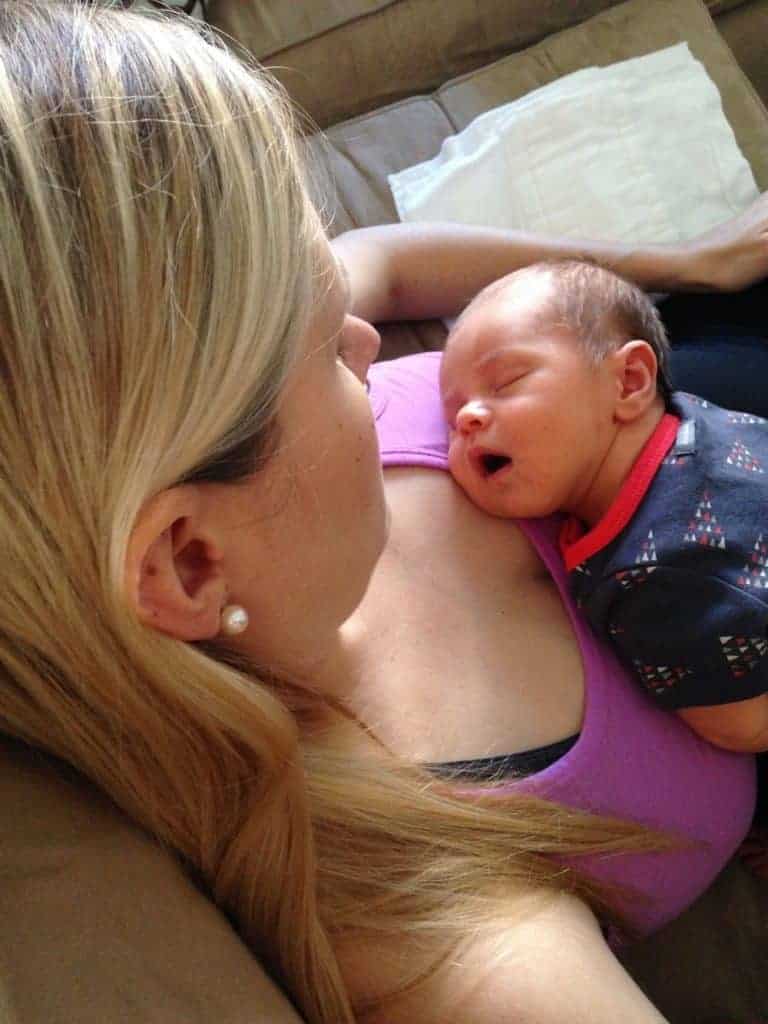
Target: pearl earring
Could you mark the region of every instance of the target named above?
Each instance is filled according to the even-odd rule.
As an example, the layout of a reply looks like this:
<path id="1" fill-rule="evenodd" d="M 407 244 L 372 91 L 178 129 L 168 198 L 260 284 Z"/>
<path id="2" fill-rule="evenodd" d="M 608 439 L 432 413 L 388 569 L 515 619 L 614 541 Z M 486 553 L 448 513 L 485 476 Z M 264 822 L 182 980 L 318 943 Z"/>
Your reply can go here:
<path id="1" fill-rule="evenodd" d="M 221 632 L 229 636 L 237 635 L 243 632 L 248 628 L 249 622 L 249 616 L 245 608 L 239 605 L 232 604 L 224 607 L 221 613 Z"/>

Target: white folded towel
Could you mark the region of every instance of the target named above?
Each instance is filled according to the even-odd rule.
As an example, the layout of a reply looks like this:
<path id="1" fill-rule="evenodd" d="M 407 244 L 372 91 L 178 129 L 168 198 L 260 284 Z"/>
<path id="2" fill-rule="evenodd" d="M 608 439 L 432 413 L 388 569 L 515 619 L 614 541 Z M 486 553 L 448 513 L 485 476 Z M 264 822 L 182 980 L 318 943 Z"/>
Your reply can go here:
<path id="1" fill-rule="evenodd" d="M 515 101 L 478 116 L 464 131 L 445 140 L 438 156 L 388 177 L 400 218 L 404 221 L 436 220 L 529 230 L 550 234 L 632 242 L 673 242 L 688 239 L 742 211 L 759 193 L 753 176 L 724 115 L 718 90 L 699 61 L 693 58 L 685 42 L 667 49 L 602 68 L 586 68 L 562 78 Z"/>

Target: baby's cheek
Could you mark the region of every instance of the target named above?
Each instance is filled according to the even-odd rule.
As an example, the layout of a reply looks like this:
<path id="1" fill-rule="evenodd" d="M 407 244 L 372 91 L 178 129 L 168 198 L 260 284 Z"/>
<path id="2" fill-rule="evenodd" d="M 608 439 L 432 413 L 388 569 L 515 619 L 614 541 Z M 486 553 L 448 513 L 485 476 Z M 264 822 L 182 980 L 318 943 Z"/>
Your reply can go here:
<path id="1" fill-rule="evenodd" d="M 448 441 L 448 468 L 452 476 L 458 480 L 461 470 L 461 460 L 460 453 L 461 445 L 454 431 L 450 431 Z"/>
<path id="2" fill-rule="evenodd" d="M 454 480 L 462 490 L 471 497 L 472 495 L 472 474 L 466 458 L 463 445 L 459 442 L 449 448 L 448 457 L 448 468 Z"/>

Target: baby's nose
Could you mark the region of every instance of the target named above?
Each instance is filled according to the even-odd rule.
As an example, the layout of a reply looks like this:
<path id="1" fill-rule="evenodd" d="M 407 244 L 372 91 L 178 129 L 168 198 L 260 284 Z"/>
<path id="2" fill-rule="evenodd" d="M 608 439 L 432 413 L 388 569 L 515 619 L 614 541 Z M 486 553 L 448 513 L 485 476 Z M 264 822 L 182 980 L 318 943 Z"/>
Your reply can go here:
<path id="1" fill-rule="evenodd" d="M 488 408 L 482 401 L 475 400 L 466 403 L 461 407 L 456 416 L 456 428 L 460 433 L 469 434 L 486 426 L 490 417 L 490 412 Z"/>

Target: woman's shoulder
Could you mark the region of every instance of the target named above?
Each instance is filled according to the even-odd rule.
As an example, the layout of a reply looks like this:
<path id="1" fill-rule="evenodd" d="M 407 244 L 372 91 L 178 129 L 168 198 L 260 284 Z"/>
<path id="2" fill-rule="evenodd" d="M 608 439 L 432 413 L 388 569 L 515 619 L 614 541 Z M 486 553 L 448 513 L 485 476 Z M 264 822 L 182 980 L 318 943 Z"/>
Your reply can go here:
<path id="1" fill-rule="evenodd" d="M 584 903 L 571 895 L 545 897 L 526 896 L 508 906 L 481 931 L 438 956 L 416 940 L 401 939 L 395 944 L 353 941 L 341 949 L 340 960 L 356 1003 L 364 1009 L 359 1019 L 367 1024 L 407 1024 L 416 1019 L 425 1024 L 495 1024 L 502 1019 L 524 1024 L 560 1024 L 564 1020 L 594 1024 L 608 1024 L 620 1019 L 628 1024 L 660 1024 L 663 1020 L 608 949 L 597 920 Z"/>

